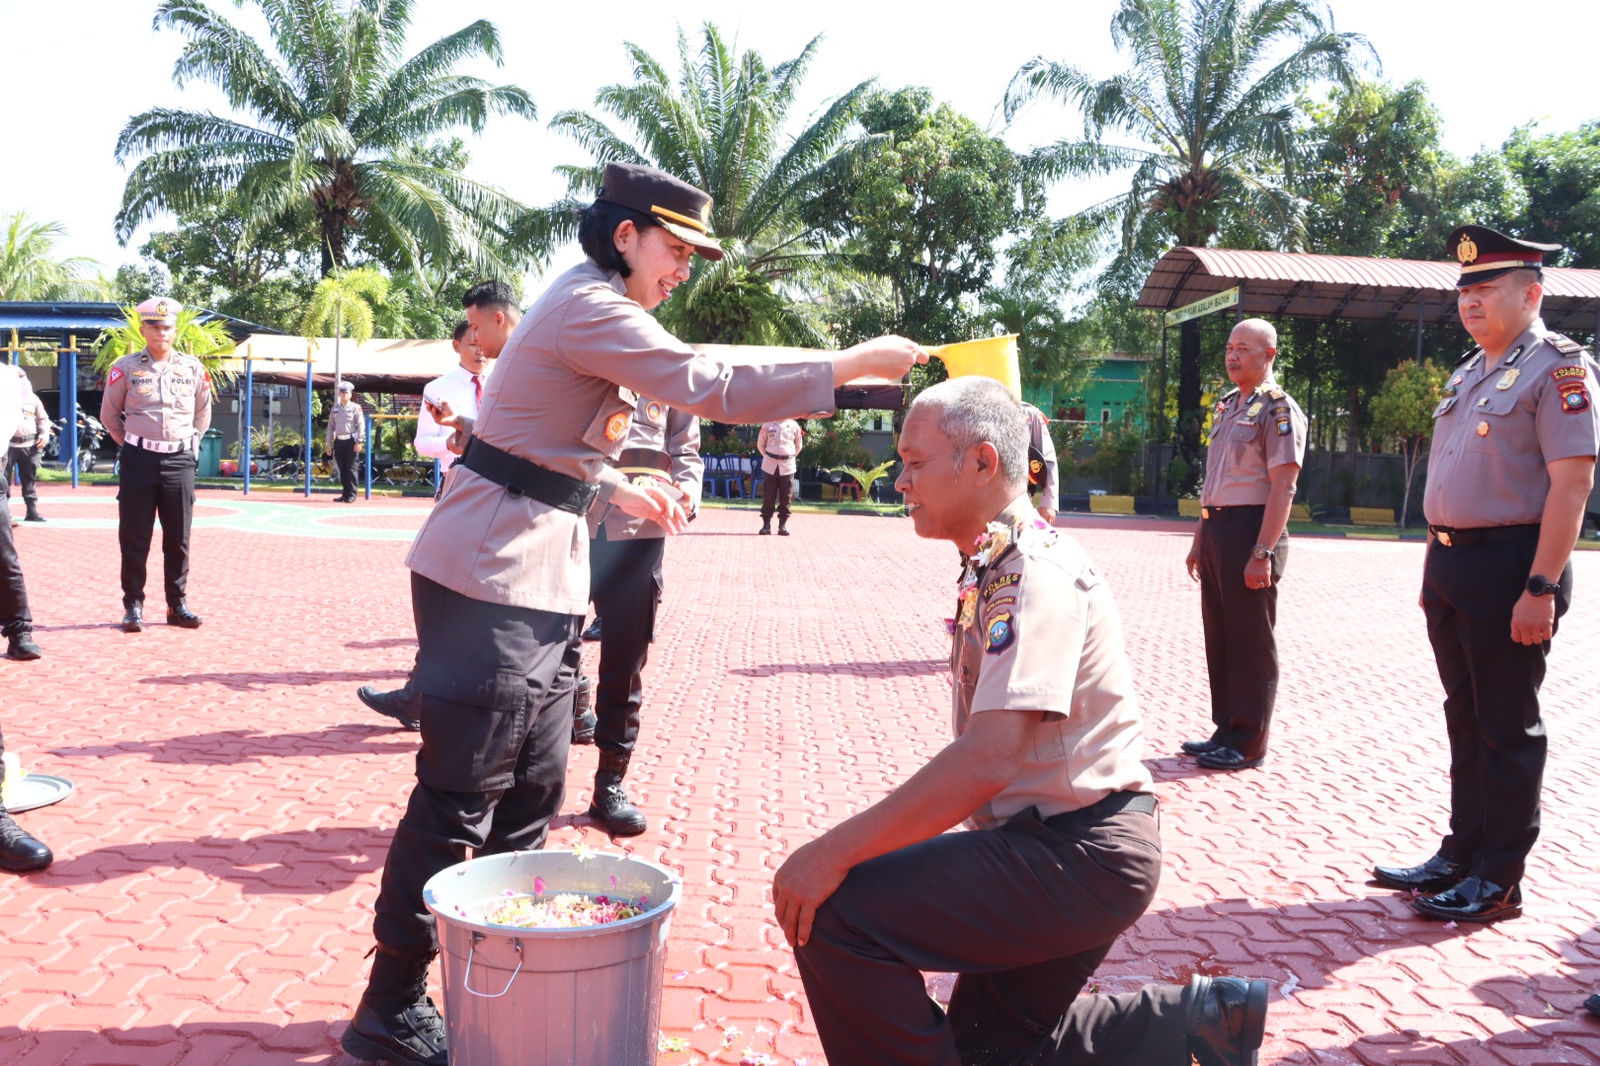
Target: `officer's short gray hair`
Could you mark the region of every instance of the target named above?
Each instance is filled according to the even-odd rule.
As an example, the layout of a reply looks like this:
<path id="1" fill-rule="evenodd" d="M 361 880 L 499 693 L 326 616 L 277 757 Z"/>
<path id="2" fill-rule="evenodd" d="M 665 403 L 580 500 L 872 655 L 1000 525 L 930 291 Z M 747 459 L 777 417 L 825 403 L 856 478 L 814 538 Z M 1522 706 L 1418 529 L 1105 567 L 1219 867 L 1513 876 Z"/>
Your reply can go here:
<path id="1" fill-rule="evenodd" d="M 1022 405 L 1001 382 L 986 377 L 971 376 L 948 380 L 927 388 L 914 401 L 907 415 L 920 408 L 932 408 L 939 413 L 939 429 L 953 444 L 953 461 L 958 463 L 968 448 L 987 440 L 998 452 L 1000 471 L 1009 484 L 1022 485 L 1027 479 L 1029 428 Z"/>

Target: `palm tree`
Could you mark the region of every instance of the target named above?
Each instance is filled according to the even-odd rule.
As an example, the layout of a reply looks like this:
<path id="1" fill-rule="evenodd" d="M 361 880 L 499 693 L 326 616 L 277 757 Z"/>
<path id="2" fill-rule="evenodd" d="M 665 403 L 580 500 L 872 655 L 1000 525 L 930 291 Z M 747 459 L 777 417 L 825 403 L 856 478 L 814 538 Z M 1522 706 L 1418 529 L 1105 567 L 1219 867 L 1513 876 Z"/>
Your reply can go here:
<path id="1" fill-rule="evenodd" d="M 492 113 L 535 118 L 535 105 L 523 89 L 454 73 L 457 64 L 479 56 L 502 63 L 501 39 L 492 23 L 481 19 L 401 60 L 412 0 L 254 0 L 270 30 L 276 56 L 200 0 L 161 0 L 154 19 L 154 28 L 175 28 L 189 39 L 173 71 L 178 86 L 197 79 L 217 85 L 246 120 L 181 109 L 155 108 L 133 117 L 118 136 L 118 162 L 142 156 L 127 182 L 116 226 L 123 241 L 159 210 L 183 214 L 235 192 L 245 212 L 243 243 L 268 225 L 299 216 L 318 233 L 323 276 L 347 264 L 355 236 L 400 250 L 412 267 L 463 255 L 477 271 L 503 276 L 517 272 L 504 246 L 512 222 L 526 209 L 499 190 L 473 181 L 430 157 L 429 140 L 463 126 L 479 133 Z"/>
<path id="2" fill-rule="evenodd" d="M 202 309 L 186 308 L 177 314 L 173 350 L 186 353 L 200 360 L 214 381 L 220 374 L 224 357 L 233 353 L 236 345 L 223 320 Z M 134 306 L 121 307 L 124 323 L 105 330 L 94 342 L 95 355 L 94 368 L 97 373 L 105 374 L 115 362 L 124 356 L 144 349 L 146 345 L 140 330 L 141 316 Z"/>
<path id="3" fill-rule="evenodd" d="M 1008 88 L 1004 108 L 1009 119 L 1029 100 L 1043 95 L 1077 107 L 1084 115 L 1085 135 L 1036 150 L 1031 160 L 1047 177 L 1088 176 L 1133 171 L 1129 190 L 1084 212 L 1106 234 L 1121 238 L 1105 280 L 1125 291 L 1167 245 L 1204 246 L 1221 235 L 1230 242 L 1296 247 L 1301 207 L 1289 188 L 1295 161 L 1296 94 L 1324 79 L 1353 85 L 1362 53 L 1372 51 L 1362 35 L 1335 32 L 1331 12 L 1312 0 L 1123 0 L 1110 25 L 1114 44 L 1132 58 L 1132 68 L 1100 81 L 1069 65 L 1036 57 L 1019 69 Z M 1198 471 L 1200 412 L 1199 320 L 1183 326 L 1179 383 L 1180 453 Z M 1131 143 L 1110 143 L 1107 131 L 1125 135 Z"/>
<path id="4" fill-rule="evenodd" d="M 377 319 L 376 311 L 387 303 L 390 290 L 390 279 L 375 267 L 364 267 L 335 271 L 318 283 L 302 320 L 301 333 L 308 338 L 321 336 L 330 326 L 335 340 L 334 384 L 335 396 L 342 379 L 340 361 L 340 340 L 347 334 L 359 345 L 372 338 Z"/>
<path id="5" fill-rule="evenodd" d="M 573 209 L 592 196 L 609 161 L 654 165 L 708 192 L 714 199 L 712 225 L 726 252 L 720 264 L 697 259 L 694 274 L 661 313 L 684 340 L 738 343 L 825 343 L 809 313 L 782 293 L 780 284 L 809 277 L 826 264 L 796 216 L 804 196 L 875 144 L 871 138 L 842 147 L 873 82 L 863 82 L 839 97 L 799 133 L 786 139 L 782 133 L 796 94 L 822 39 L 814 37 L 795 58 L 771 66 L 754 50 L 735 55 L 716 26 L 707 23 L 697 56 L 680 28 L 678 44 L 680 73 L 676 76 L 638 45 L 624 45 L 633 66 L 633 82 L 600 88 L 595 105 L 617 120 L 626 132 L 619 132 L 593 112 L 566 111 L 551 122 L 593 155 L 593 164 L 556 168 L 569 179 L 569 199 L 549 210 L 548 225 L 570 229 Z"/>
<path id="6" fill-rule="evenodd" d="M 32 221 L 26 212 L 20 211 L 0 218 L 3 242 L 0 246 L 0 301 L 37 301 L 91 299 L 104 296 L 105 283 L 89 275 L 97 269 L 94 261 L 84 257 L 55 258 L 55 241 L 66 236 L 66 229 L 58 222 Z"/>

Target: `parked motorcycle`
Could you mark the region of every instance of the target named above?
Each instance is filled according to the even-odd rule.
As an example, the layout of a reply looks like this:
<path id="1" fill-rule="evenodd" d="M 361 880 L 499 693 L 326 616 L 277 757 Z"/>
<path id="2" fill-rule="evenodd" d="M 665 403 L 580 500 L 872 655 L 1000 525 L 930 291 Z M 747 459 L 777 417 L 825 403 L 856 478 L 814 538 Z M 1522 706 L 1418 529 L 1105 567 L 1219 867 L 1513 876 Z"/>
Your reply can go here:
<path id="1" fill-rule="evenodd" d="M 80 473 L 93 472 L 98 462 L 96 453 L 107 434 L 100 420 L 80 409 L 77 416 L 77 468 Z M 65 433 L 66 419 L 55 420 L 56 431 L 43 449 L 42 458 L 46 461 L 61 462 L 61 448 Z"/>

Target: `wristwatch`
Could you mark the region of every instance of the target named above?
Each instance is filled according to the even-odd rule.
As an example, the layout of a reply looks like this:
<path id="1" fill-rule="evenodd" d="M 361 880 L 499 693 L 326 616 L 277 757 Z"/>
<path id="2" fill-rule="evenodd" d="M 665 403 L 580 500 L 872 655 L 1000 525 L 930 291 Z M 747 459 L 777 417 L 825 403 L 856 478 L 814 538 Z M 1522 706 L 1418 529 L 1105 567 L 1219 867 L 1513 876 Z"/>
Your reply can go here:
<path id="1" fill-rule="evenodd" d="M 1541 575 L 1531 575 L 1526 582 L 1526 589 L 1529 594 L 1536 597 L 1554 594 L 1559 591 L 1559 584 L 1549 581 Z"/>
<path id="2" fill-rule="evenodd" d="M 1275 559 L 1275 552 L 1260 544 L 1256 544 L 1252 549 L 1252 558 L 1256 560 Z"/>

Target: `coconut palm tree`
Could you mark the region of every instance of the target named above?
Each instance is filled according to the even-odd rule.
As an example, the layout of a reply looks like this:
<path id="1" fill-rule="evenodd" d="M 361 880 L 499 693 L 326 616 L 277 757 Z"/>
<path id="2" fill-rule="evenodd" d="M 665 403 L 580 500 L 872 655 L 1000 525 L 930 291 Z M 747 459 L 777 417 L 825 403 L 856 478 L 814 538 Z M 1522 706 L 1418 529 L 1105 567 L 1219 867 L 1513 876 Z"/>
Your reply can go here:
<path id="1" fill-rule="evenodd" d="M 371 339 L 377 322 L 377 311 L 386 304 L 390 291 L 390 279 L 375 267 L 365 266 L 334 272 L 319 282 L 303 316 L 300 332 L 308 338 L 320 337 L 330 329 L 335 340 L 334 377 L 335 396 L 341 380 L 341 339 L 348 335 L 359 345 Z"/>
<path id="2" fill-rule="evenodd" d="M 58 222 L 33 221 L 24 210 L 0 217 L 0 301 L 37 301 L 103 298 L 106 287 L 103 280 L 91 276 L 96 270 L 95 261 L 83 257 L 56 258 L 55 241 L 66 236 L 66 229 Z"/>
<path id="3" fill-rule="evenodd" d="M 771 66 L 754 50 L 735 55 L 715 25 L 705 24 L 697 55 L 680 28 L 678 75 L 639 46 L 626 43 L 634 81 L 600 88 L 595 105 L 618 122 L 617 128 L 595 113 L 575 110 L 559 114 L 551 122 L 593 155 L 593 163 L 556 168 L 569 179 L 569 199 L 548 211 L 549 225 L 570 234 L 573 209 L 593 196 L 606 164 L 613 161 L 654 165 L 708 192 L 714 199 L 712 226 L 724 246 L 725 258 L 716 264 L 697 258 L 694 274 L 660 313 L 686 340 L 743 343 L 823 343 L 812 316 L 781 290 L 784 283 L 804 279 L 827 263 L 797 218 L 797 207 L 809 192 L 874 146 L 874 139 L 844 143 L 873 83 L 864 81 L 833 101 L 816 119 L 790 138 L 783 131 L 799 87 L 821 43 L 814 37 L 795 58 Z"/>
<path id="4" fill-rule="evenodd" d="M 173 348 L 200 360 L 214 381 L 219 377 L 224 358 L 236 351 L 236 345 L 223 320 L 202 309 L 186 308 L 177 314 Z M 136 308 L 130 305 L 121 308 L 124 318 L 123 323 L 105 330 L 94 342 L 95 355 L 94 368 L 97 373 L 105 374 L 116 361 L 124 356 L 144 349 L 146 345 L 140 330 L 142 319 Z"/>
<path id="5" fill-rule="evenodd" d="M 251 0 L 268 23 L 272 52 L 199 0 L 161 0 L 154 19 L 155 29 L 174 28 L 189 39 L 173 71 L 178 86 L 197 80 L 217 85 L 244 119 L 182 109 L 155 108 L 131 118 L 117 139 L 117 161 L 140 159 L 128 178 L 116 227 L 125 242 L 141 224 L 162 210 L 182 214 L 234 192 L 245 213 L 245 244 L 255 231 L 298 215 L 320 235 L 322 275 L 347 265 L 357 236 L 400 250 L 413 266 L 463 255 L 480 271 L 502 276 L 517 272 L 504 245 L 511 223 L 527 209 L 498 189 L 473 181 L 429 156 L 430 140 L 463 127 L 479 133 L 494 113 L 535 118 L 535 106 L 526 91 L 453 72 L 461 62 L 481 56 L 502 63 L 501 39 L 492 23 L 480 19 L 402 59 L 412 0 Z"/>
<path id="6" fill-rule="evenodd" d="M 1142 276 L 1150 260 L 1171 245 L 1204 246 L 1221 237 L 1231 244 L 1296 247 L 1301 205 L 1289 189 L 1296 157 L 1297 93 L 1326 79 L 1350 86 L 1371 48 L 1362 35 L 1336 32 L 1330 10 L 1312 0 L 1123 0 L 1110 24 L 1114 45 L 1132 59 L 1131 69 L 1101 81 L 1068 64 L 1035 57 L 1018 70 L 1008 88 L 1004 106 L 1008 118 L 1040 95 L 1077 107 L 1083 116 L 1085 133 L 1036 150 L 1031 162 L 1049 178 L 1075 177 L 1132 172 L 1129 190 L 1084 212 L 1088 219 L 1119 240 L 1105 280 L 1126 292 Z M 1199 321 L 1184 324 L 1178 398 L 1181 453 L 1197 471 L 1200 402 Z"/>

